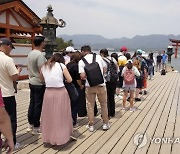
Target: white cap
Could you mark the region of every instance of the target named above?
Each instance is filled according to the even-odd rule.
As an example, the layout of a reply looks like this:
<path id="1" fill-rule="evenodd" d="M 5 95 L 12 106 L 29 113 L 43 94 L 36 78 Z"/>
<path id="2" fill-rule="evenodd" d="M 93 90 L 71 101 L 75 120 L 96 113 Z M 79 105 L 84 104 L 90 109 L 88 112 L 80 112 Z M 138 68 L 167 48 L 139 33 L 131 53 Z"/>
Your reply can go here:
<path id="1" fill-rule="evenodd" d="M 66 48 L 66 52 L 76 52 L 78 50 L 76 50 L 72 47 L 70 46 Z"/>
<path id="2" fill-rule="evenodd" d="M 134 62 L 130 59 L 126 62 L 128 63 L 132 63 Z"/>

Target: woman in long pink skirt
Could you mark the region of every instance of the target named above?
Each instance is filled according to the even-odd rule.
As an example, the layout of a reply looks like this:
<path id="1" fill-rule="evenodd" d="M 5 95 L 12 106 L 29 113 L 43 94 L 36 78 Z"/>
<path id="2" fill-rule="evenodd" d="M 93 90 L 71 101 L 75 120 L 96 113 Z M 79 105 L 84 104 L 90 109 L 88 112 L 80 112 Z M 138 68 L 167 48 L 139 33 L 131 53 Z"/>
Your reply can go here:
<path id="1" fill-rule="evenodd" d="M 67 143 L 69 140 L 73 130 L 72 121 L 70 102 L 70 99 L 66 89 L 64 86 L 63 79 L 63 73 L 66 80 L 69 84 L 72 80 L 72 79 L 66 67 L 63 63 L 64 63 L 64 59 L 62 55 L 58 53 L 56 53 L 49 59 L 41 69 L 42 78 L 43 78 L 46 84 L 46 90 L 44 95 L 44 99 L 42 108 L 41 119 L 41 123 L 42 139 L 44 143 L 49 143 L 53 145 L 61 145 Z"/>

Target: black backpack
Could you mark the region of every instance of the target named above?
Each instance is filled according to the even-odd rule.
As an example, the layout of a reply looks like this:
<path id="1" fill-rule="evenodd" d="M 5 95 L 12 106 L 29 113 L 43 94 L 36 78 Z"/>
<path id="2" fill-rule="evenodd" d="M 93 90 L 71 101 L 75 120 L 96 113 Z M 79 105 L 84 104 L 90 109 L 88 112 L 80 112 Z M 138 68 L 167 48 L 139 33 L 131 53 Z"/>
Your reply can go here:
<path id="1" fill-rule="evenodd" d="M 104 79 L 102 74 L 101 71 L 101 70 L 98 63 L 96 61 L 96 55 L 97 54 L 93 53 L 93 58 L 92 63 L 88 63 L 86 59 L 84 58 L 82 58 L 82 59 L 85 64 L 85 65 L 84 69 L 87 77 L 87 79 L 89 83 L 90 87 L 96 86 L 100 84 L 104 83 Z"/>
<path id="2" fill-rule="evenodd" d="M 113 61 L 112 56 L 111 59 L 107 59 L 109 58 L 105 59 L 106 58 L 103 59 L 107 64 L 107 70 L 104 76 L 105 76 L 106 81 L 111 82 L 117 82 L 118 78 L 117 68 L 114 62 Z"/>
<path id="3" fill-rule="evenodd" d="M 161 70 L 161 75 L 166 75 L 166 70 L 164 69 Z"/>

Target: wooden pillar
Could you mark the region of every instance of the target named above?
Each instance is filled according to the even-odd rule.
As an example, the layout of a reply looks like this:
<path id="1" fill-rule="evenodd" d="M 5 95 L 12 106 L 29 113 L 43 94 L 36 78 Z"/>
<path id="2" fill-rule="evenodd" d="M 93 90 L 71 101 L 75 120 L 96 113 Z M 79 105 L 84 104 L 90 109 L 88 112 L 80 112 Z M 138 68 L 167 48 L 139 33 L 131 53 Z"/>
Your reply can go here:
<path id="1" fill-rule="evenodd" d="M 176 43 L 175 52 L 175 58 L 177 58 L 178 48 L 178 43 Z"/>
<path id="2" fill-rule="evenodd" d="M 9 25 L 10 25 L 10 11 L 8 10 L 6 10 L 6 24 Z M 6 31 L 6 37 L 9 38 L 10 38 L 10 30 L 7 26 Z"/>
<path id="3" fill-rule="evenodd" d="M 35 32 L 31 33 L 32 42 L 31 40 L 32 44 L 32 51 L 34 48 L 34 43 L 33 43 L 35 36 Z"/>

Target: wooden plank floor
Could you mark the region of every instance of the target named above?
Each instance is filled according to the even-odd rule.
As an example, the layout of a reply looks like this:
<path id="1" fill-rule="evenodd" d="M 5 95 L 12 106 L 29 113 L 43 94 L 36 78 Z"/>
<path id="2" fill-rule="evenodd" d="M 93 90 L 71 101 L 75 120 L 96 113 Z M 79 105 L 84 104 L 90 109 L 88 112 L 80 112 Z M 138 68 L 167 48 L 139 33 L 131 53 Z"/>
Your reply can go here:
<path id="1" fill-rule="evenodd" d="M 169 72 L 166 76 L 162 76 L 157 72 L 154 80 L 148 81 L 148 95 L 141 95 L 142 101 L 140 102 L 136 102 L 135 105 L 138 110 L 132 113 L 128 111 L 121 111 L 122 100 L 116 100 L 116 115 L 114 118 L 110 119 L 111 129 L 107 131 L 102 131 L 102 122 L 99 108 L 99 115 L 95 119 L 95 130 L 93 133 L 88 131 L 85 127 L 87 123 L 87 117 L 78 119 L 79 127 L 74 129 L 74 135 L 79 139 L 76 141 L 69 141 L 66 145 L 60 146 L 45 145 L 42 143 L 41 136 L 34 136 L 26 132 L 27 124 L 28 126 L 27 117 L 27 110 L 29 102 L 29 90 L 20 90 L 16 96 L 18 115 L 18 119 L 17 140 L 25 146 L 13 153 L 24 154 L 28 153 L 35 154 L 46 153 L 44 154 L 63 153 L 68 153 L 79 154 L 83 153 L 87 154 L 91 154 L 95 153 L 102 154 L 110 153 L 115 154 L 165 154 L 176 154 L 180 152 L 180 99 L 179 101 L 180 93 L 180 74 Z M 129 105 L 127 101 L 127 108 Z"/>

